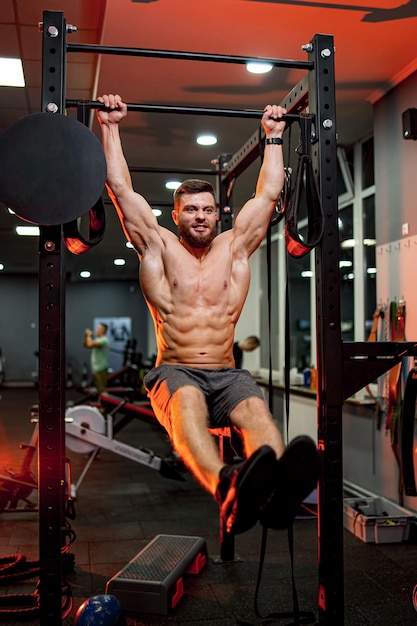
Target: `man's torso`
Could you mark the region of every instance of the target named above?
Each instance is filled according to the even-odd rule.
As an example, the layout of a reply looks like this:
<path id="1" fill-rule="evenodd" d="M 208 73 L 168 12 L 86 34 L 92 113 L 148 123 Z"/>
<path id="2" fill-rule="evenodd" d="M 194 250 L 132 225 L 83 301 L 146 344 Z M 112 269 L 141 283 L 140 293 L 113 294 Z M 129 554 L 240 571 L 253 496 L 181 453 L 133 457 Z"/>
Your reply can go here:
<path id="1" fill-rule="evenodd" d="M 250 275 L 247 257 L 234 253 L 232 233 L 228 231 L 215 238 L 207 254 L 200 260 L 189 253 L 172 233 L 167 236 L 161 256 L 143 254 L 140 270 L 141 286 L 154 320 L 158 349 L 158 363 L 177 364 L 209 369 L 234 366 L 233 353 L 234 329 L 244 304 L 249 286 Z M 157 281 L 154 276 L 161 276 Z"/>

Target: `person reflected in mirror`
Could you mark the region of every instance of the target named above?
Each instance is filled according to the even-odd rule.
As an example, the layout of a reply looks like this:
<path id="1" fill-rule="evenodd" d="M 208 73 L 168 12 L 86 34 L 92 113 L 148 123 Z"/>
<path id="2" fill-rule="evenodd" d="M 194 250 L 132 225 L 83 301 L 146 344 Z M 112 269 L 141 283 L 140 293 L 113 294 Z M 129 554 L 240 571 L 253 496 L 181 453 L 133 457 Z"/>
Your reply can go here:
<path id="1" fill-rule="evenodd" d="M 97 327 L 95 337 L 92 330 L 88 328 L 85 330 L 83 344 L 87 348 L 91 350 L 90 364 L 93 381 L 99 396 L 107 389 L 109 362 L 109 340 L 106 334 L 108 329 L 107 323 L 99 323 Z"/>
<path id="2" fill-rule="evenodd" d="M 243 362 L 243 352 L 251 352 L 260 346 L 260 339 L 256 336 L 252 335 L 243 340 L 234 342 L 233 349 L 233 354 L 236 368 L 241 370 Z"/>

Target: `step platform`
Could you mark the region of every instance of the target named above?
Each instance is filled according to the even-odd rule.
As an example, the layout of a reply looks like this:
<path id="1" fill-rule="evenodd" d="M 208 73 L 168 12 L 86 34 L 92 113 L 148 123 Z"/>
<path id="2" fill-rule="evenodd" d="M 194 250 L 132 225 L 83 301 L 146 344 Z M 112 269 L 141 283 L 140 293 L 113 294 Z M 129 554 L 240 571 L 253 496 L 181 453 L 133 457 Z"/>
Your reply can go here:
<path id="1" fill-rule="evenodd" d="M 184 585 L 183 578 L 184 574 L 198 574 L 207 562 L 207 548 L 205 540 L 199 537 L 159 534 L 144 548 L 121 570 L 106 583 L 106 593 L 117 597 L 125 611 L 132 612 L 166 615 L 176 606 L 184 594 Z"/>

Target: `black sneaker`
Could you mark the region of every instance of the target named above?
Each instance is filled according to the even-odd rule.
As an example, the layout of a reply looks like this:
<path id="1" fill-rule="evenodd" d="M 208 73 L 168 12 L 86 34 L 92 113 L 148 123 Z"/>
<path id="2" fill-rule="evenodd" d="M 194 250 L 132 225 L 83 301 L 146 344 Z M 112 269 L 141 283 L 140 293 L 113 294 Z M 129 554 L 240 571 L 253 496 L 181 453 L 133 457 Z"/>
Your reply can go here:
<path id="1" fill-rule="evenodd" d="M 259 520 L 263 526 L 274 529 L 283 529 L 288 527 L 293 520 L 301 503 L 316 487 L 319 476 L 319 457 L 316 445 L 313 440 L 306 436 L 298 436 L 286 448 L 282 456 L 275 464 L 275 489 L 267 502 L 261 509 Z"/>
<path id="2" fill-rule="evenodd" d="M 220 513 L 226 525 L 227 532 L 233 534 L 240 534 L 252 528 L 259 518 L 260 507 L 268 500 L 275 486 L 276 453 L 268 446 L 262 446 L 243 462 L 226 466 L 221 471 L 215 497 L 220 506 Z"/>

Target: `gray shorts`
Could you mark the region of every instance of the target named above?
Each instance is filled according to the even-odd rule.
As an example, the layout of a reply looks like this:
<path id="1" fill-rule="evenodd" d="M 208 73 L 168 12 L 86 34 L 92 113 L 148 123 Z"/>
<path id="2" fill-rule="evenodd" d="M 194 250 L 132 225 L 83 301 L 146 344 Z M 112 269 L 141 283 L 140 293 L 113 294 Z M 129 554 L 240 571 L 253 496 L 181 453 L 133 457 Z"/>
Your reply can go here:
<path id="1" fill-rule="evenodd" d="M 257 397 L 263 400 L 264 397 L 260 388 L 247 370 L 241 369 L 225 368 L 213 370 L 200 369 L 174 365 L 161 365 L 150 370 L 144 377 L 144 382 L 153 409 L 158 420 L 170 434 L 170 426 L 171 420 L 169 403 L 174 393 L 180 388 L 186 386 L 195 386 L 202 392 L 206 400 L 209 414 L 209 428 L 220 428 L 230 426 L 230 413 L 240 402 L 250 397 Z"/>

